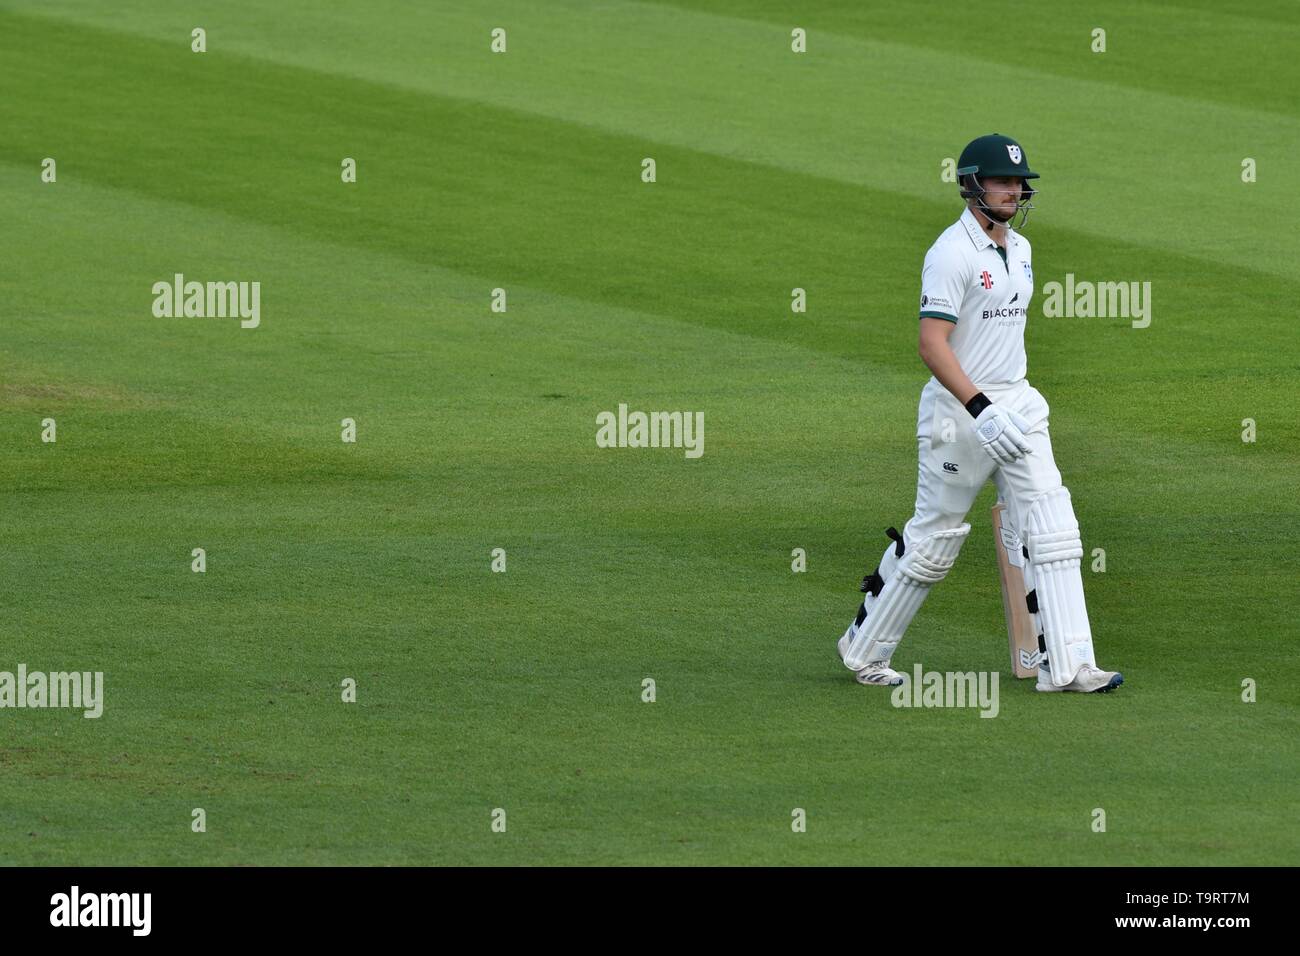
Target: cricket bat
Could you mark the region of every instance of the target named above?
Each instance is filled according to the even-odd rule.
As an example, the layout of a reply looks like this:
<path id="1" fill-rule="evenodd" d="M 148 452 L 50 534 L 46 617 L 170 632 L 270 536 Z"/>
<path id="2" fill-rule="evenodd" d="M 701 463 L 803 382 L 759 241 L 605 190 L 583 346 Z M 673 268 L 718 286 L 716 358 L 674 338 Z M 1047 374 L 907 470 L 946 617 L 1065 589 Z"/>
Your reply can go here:
<path id="1" fill-rule="evenodd" d="M 1002 521 L 1005 505 L 999 501 L 992 509 L 992 528 L 1000 575 L 1002 597 L 1007 628 L 1012 671 L 1016 678 L 1037 677 L 1038 640 L 1033 620 L 1026 602 L 1026 590 L 1022 570 L 1024 560 L 1020 542 L 1013 529 L 1004 529 Z"/>

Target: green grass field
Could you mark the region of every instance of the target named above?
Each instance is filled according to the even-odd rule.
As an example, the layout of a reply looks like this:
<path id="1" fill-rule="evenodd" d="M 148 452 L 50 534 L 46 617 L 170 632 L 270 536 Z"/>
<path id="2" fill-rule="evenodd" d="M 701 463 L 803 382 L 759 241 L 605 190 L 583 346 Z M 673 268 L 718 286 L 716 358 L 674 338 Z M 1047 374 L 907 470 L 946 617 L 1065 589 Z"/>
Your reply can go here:
<path id="1" fill-rule="evenodd" d="M 569 3 L 229 2 L 204 8 L 153 0 L 0 1 L 0 422 L 3 523 L 0 669 L 104 671 L 104 716 L 91 721 L 70 710 L 0 709 L 0 862 L 11 864 L 1296 864 L 1300 491 L 1300 340 L 1293 325 L 1300 292 L 1300 17 L 1292 3 L 1104 2 L 1085 13 L 994 2 L 973 11 L 911 3 L 805 3 L 793 18 L 777 2 Z M 1105 548 L 1106 572 L 1084 574 L 1100 662 L 1127 677 L 1114 695 L 1042 695 L 1010 677 L 985 488 L 958 565 L 923 607 L 894 660 L 899 669 L 1002 671 L 1000 712 L 894 709 L 885 690 L 856 686 L 833 651 L 891 526 L 908 520 L 916 485 L 916 401 L 928 374 L 916 354 L 916 307 L 924 250 L 962 209 L 940 166 L 974 135 L 1014 134 L 1044 178 L 1030 224 L 1037 291 L 1028 328 L 1029 379 L 1052 402 L 1052 441 L 1089 550 Z M 618 407 L 705 412 L 705 450 L 596 448 L 596 415 Z M 1153 320 L 1043 317 L 1042 285 L 1070 274 L 1093 281 L 1151 281 Z M 261 282 L 261 321 L 154 317 L 152 284 L 186 278 Z M 489 52 L 492 28 L 507 29 L 508 53 Z M 808 52 L 790 52 L 792 28 L 808 30 Z M 792 288 L 807 289 L 808 313 L 791 313 Z M 342 158 L 357 159 L 357 183 L 341 182 Z M 191 572 L 191 549 L 206 548 L 207 573 Z M 206 29 L 207 53 L 191 52 L 192 28 Z M 807 573 L 791 573 L 792 549 L 806 549 Z M 342 418 L 356 419 L 356 444 L 340 440 Z M 1091 52 L 1093 28 L 1107 29 L 1107 52 Z"/>

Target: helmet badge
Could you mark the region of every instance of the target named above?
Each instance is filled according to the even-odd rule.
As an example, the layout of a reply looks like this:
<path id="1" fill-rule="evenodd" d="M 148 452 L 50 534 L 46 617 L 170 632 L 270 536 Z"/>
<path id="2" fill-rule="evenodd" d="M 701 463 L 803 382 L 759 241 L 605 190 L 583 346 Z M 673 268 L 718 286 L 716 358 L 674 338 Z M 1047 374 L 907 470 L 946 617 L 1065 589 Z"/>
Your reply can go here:
<path id="1" fill-rule="evenodd" d="M 1021 163 L 1022 155 L 1022 150 L 1018 145 L 1008 144 L 1006 147 L 1010 158 L 1013 164 L 1018 165 Z"/>

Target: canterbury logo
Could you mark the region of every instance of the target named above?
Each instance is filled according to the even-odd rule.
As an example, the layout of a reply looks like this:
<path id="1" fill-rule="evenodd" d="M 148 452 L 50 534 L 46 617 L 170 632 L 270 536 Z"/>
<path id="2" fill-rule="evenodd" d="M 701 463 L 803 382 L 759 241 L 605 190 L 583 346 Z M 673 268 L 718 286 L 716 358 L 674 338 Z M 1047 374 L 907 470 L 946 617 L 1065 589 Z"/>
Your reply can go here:
<path id="1" fill-rule="evenodd" d="M 943 462 L 943 471 L 954 474 L 958 473 L 958 465 L 951 462 Z"/>

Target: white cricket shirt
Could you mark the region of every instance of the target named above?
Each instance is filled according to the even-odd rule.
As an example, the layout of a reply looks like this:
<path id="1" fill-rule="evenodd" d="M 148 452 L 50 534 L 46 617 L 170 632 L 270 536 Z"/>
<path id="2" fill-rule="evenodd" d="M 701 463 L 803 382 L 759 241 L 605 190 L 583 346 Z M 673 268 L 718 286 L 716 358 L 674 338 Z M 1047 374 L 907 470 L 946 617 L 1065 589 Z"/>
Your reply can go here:
<path id="1" fill-rule="evenodd" d="M 1010 384 L 1024 380 L 1026 373 L 1024 332 L 1033 286 L 1030 242 L 1008 226 L 1005 255 L 982 227 L 968 207 L 958 221 L 945 230 L 928 250 L 924 262 L 919 316 L 944 319 L 956 325 L 948 341 L 964 372 L 976 386 Z"/>

